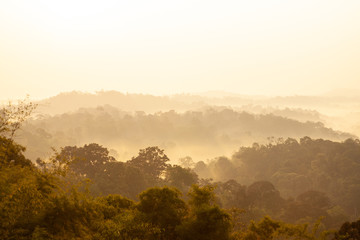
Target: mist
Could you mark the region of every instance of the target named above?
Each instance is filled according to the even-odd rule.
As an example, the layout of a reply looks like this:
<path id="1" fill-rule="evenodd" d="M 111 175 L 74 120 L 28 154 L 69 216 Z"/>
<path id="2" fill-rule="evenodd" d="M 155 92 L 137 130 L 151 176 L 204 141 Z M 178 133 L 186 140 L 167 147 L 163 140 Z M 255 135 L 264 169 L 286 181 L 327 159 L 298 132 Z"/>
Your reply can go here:
<path id="1" fill-rule="evenodd" d="M 0 1 L 0 239 L 38 240 L 43 239 L 140 240 L 235 240 L 268 239 L 331 240 L 360 239 L 360 46 L 360 1 L 353 0 L 343 1 L 308 0 L 298 1 L 143 1 L 81 1 L 29 1 Z"/>
<path id="2" fill-rule="evenodd" d="M 91 142 L 96 142 L 113 149 L 122 161 L 127 160 L 136 153 L 138 149 L 148 146 L 158 146 L 164 149 L 175 163 L 181 157 L 190 156 L 196 161 L 206 161 L 223 155 L 229 156 L 241 146 L 250 146 L 254 143 L 266 144 L 275 139 L 284 139 L 289 138 L 299 139 L 305 136 L 340 141 L 350 138 L 356 138 L 358 126 L 356 120 L 339 121 L 351 115 L 356 115 L 356 111 L 358 97 L 300 96 L 287 97 L 241 96 L 218 92 L 199 95 L 184 94 L 180 95 L 158 96 L 138 94 L 126 94 L 114 91 L 109 92 L 103 91 L 96 94 L 77 92 L 63 93 L 48 99 L 37 101 L 38 107 L 34 116 L 24 127 L 18 137 L 19 142 L 27 146 L 27 156 L 34 160 L 38 157 L 45 157 L 51 153 L 51 147 L 58 148 L 69 145 L 81 145 Z"/>

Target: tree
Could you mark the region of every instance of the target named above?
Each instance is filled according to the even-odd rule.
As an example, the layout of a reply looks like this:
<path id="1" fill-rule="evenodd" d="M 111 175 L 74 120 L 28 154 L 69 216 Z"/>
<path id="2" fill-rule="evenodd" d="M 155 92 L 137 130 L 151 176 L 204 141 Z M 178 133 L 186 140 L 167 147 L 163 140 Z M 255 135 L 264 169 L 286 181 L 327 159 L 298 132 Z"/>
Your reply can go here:
<path id="1" fill-rule="evenodd" d="M 185 168 L 193 168 L 195 166 L 195 162 L 193 160 L 190 156 L 187 156 L 179 159 L 180 165 L 184 167 Z"/>
<path id="2" fill-rule="evenodd" d="M 115 161 L 106 164 L 106 172 L 102 167 L 98 170 L 94 179 L 93 178 L 93 183 L 90 187 L 93 193 L 102 195 L 113 194 L 120 194 L 134 200 L 137 199 L 138 194 L 143 191 L 147 188 L 148 184 L 144 175 L 141 170 L 135 167 L 123 162 L 119 162 Z"/>
<path id="3" fill-rule="evenodd" d="M 133 201 L 119 195 L 110 194 L 104 197 L 100 197 L 96 200 L 103 204 L 106 208 L 102 210 L 105 219 L 108 219 L 113 217 L 117 215 L 124 209 L 129 209 L 134 206 L 134 202 Z"/>
<path id="4" fill-rule="evenodd" d="M 258 181 L 250 185 L 247 189 L 247 194 L 249 201 L 250 205 L 262 208 L 265 208 L 269 210 L 275 210 L 273 211 L 279 210 L 284 201 L 280 196 L 280 194 L 278 190 L 276 190 L 273 184 L 267 181 Z"/>
<path id="5" fill-rule="evenodd" d="M 25 158 L 23 154 L 26 148 L 14 142 L 13 139 L 17 130 L 19 130 L 24 121 L 29 117 L 37 105 L 31 102 L 28 102 L 28 96 L 25 100 L 19 101 L 17 105 L 15 105 L 10 102 L 0 108 L 0 164 L 6 163 L 10 163 L 18 165 L 27 166 L 31 166 L 31 161 Z"/>
<path id="6" fill-rule="evenodd" d="M 109 156 L 109 152 L 107 148 L 105 148 L 100 145 L 96 143 L 90 143 L 92 144 L 87 144 L 82 147 L 72 146 L 67 146 L 62 149 L 60 153 L 57 157 L 59 160 L 66 159 L 70 160 L 70 168 L 74 170 L 78 174 L 85 176 L 89 178 L 94 178 L 94 177 L 98 171 L 106 171 L 106 164 L 116 161 L 112 156 Z"/>
<path id="7" fill-rule="evenodd" d="M 102 220 L 102 212 L 98 211 L 98 206 L 94 200 L 86 193 L 78 191 L 73 187 L 70 192 L 58 193 L 52 198 L 50 203 L 42 217 L 42 221 L 40 222 L 39 226 L 45 229 L 48 234 L 52 236 L 50 239 L 89 239 L 94 232 L 95 229 L 94 224 L 97 220 Z"/>
<path id="8" fill-rule="evenodd" d="M 208 185 L 201 187 L 197 185 L 193 185 L 188 194 L 190 198 L 189 200 L 189 204 L 191 205 L 193 209 L 199 208 L 204 205 L 207 206 L 215 205 L 215 196 L 214 192 L 215 188 L 214 186 Z"/>
<path id="9" fill-rule="evenodd" d="M 56 182 L 54 177 L 50 175 L 41 172 L 32 166 L 32 165 L 10 164 L 3 164 L 0 169 L 0 239 L 28 239 L 27 237 L 31 235 L 35 228 L 43 221 L 43 217 L 47 209 L 51 205 L 52 198 L 57 188 Z"/>
<path id="10" fill-rule="evenodd" d="M 248 207 L 248 200 L 246 194 L 246 186 L 244 186 L 240 184 L 234 180 L 230 180 L 224 183 L 221 182 L 217 183 L 216 193 L 219 198 L 220 198 L 222 205 L 222 207 L 227 208 L 232 208 L 234 207 L 244 209 Z"/>
<path id="11" fill-rule="evenodd" d="M 33 111 L 37 106 L 38 105 L 31 102 L 28 102 L 28 97 L 23 100 L 19 101 L 17 105 L 15 105 L 10 102 L 6 105 L 1 108 L 0 109 L 0 136 L 6 137 L 12 139 L 13 139 L 14 136 L 17 130 L 19 130 L 23 122 L 31 115 Z"/>
<path id="12" fill-rule="evenodd" d="M 346 222 L 340 227 L 339 231 L 335 233 L 335 240 L 355 240 L 360 239 L 360 218 L 359 220 L 352 222 Z"/>
<path id="13" fill-rule="evenodd" d="M 31 161 L 24 156 L 23 152 L 25 151 L 25 147 L 22 146 L 16 143 L 11 139 L 0 136 L 0 167 L 1 169 L 1 165 L 6 164 L 18 165 L 23 166 L 30 166 L 32 165 Z"/>
<path id="14" fill-rule="evenodd" d="M 179 166 L 175 165 L 173 166 L 168 166 L 165 173 L 165 182 L 170 185 L 175 187 L 182 191 L 187 191 L 190 186 L 197 183 L 198 181 L 198 177 L 196 173 L 194 172 L 189 168 L 183 168 Z"/>
<path id="15" fill-rule="evenodd" d="M 325 193 L 317 191 L 311 190 L 312 191 L 307 191 L 301 194 L 297 197 L 297 201 L 301 202 L 308 205 L 309 207 L 313 208 L 328 209 L 330 206 L 330 200 L 326 195 Z"/>
<path id="16" fill-rule="evenodd" d="M 223 210 L 218 207 L 215 203 L 215 196 L 213 192 L 214 187 L 210 186 L 200 187 L 196 185 L 193 185 L 189 193 L 190 200 L 189 201 L 190 209 L 190 213 L 188 217 L 178 229 L 178 232 L 182 239 L 187 240 L 197 239 L 195 240 L 216 240 L 220 239 L 225 240 L 230 239 L 231 223 L 230 215 Z"/>
<path id="17" fill-rule="evenodd" d="M 268 217 L 264 217 L 260 222 L 256 223 L 255 222 L 251 222 L 247 233 L 245 234 L 243 239 L 247 240 L 264 239 L 273 239 L 276 234 L 276 232 L 280 227 L 281 226 L 279 222 L 274 221 Z"/>
<path id="18" fill-rule="evenodd" d="M 162 232 L 160 239 L 177 239 L 176 227 L 180 225 L 187 211 L 186 205 L 184 201 L 179 198 L 181 194 L 178 190 L 165 187 L 163 188 L 151 188 L 140 194 L 139 197 L 140 201 L 137 208 L 142 214 L 144 221 L 154 225 L 160 228 Z"/>
<path id="19" fill-rule="evenodd" d="M 248 227 L 247 231 L 240 233 L 235 233 L 236 239 L 251 240 L 265 239 L 267 240 L 276 239 L 280 239 L 317 240 L 322 240 L 329 239 L 328 236 L 332 233 L 329 231 L 318 232 L 321 221 L 319 220 L 314 223 L 310 229 L 308 224 L 289 224 L 282 222 L 274 220 L 267 216 L 266 215 L 263 219 L 258 222 L 252 221 Z"/>
<path id="20" fill-rule="evenodd" d="M 128 161 L 129 164 L 138 168 L 142 170 L 146 175 L 149 179 L 150 182 L 157 182 L 160 178 L 167 166 L 167 161 L 168 163 L 169 159 L 162 149 L 156 146 L 152 147 L 148 147 L 145 149 L 141 149 L 137 157 L 133 157 L 132 159 Z"/>
<path id="21" fill-rule="evenodd" d="M 330 201 L 328 197 L 324 193 L 316 191 L 308 191 L 301 194 L 294 200 L 287 200 L 284 211 L 284 216 L 283 216 L 286 221 L 293 222 L 301 222 L 311 220 L 315 220 L 321 217 L 325 217 L 324 222 L 325 224 L 329 224 L 330 219 L 327 211 L 330 206 Z"/>

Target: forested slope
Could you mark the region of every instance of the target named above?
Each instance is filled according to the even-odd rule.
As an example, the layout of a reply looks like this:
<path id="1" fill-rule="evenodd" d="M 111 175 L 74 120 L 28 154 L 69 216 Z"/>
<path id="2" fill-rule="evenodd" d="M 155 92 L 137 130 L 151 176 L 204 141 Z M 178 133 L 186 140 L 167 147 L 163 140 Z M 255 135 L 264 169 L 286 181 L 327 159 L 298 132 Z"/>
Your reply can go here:
<path id="1" fill-rule="evenodd" d="M 84 144 L 72 144 L 53 150 L 49 157 L 30 161 L 24 154 L 26 149 L 13 140 L 24 135 L 30 130 L 18 131 L 36 106 L 21 101 L 17 107 L 11 104 L 0 109 L 0 239 L 142 239 L 146 240 L 165 239 L 222 239 L 226 240 L 257 239 L 358 239 L 359 227 L 360 178 L 360 140 L 349 138 L 341 142 L 303 137 L 298 140 L 291 138 L 269 138 L 266 144 L 255 143 L 248 147 L 240 147 L 231 157 L 221 156 L 208 161 L 194 162 L 190 156 L 179 159 L 178 165 L 167 155 L 166 150 L 158 146 L 141 147 L 133 156 L 120 161 L 115 151 L 95 142 Z M 142 113 L 132 116 L 110 107 L 115 114 L 133 123 L 139 121 L 162 129 L 166 122 L 195 123 L 193 130 L 201 129 L 202 124 L 216 130 L 218 126 L 226 126 L 232 131 L 238 126 L 232 122 L 235 118 L 246 126 L 258 127 L 265 126 L 268 119 L 280 119 L 271 115 L 258 116 L 226 109 L 220 111 L 211 109 L 204 112 L 189 112 L 182 114 L 172 112 L 147 115 Z M 82 119 L 69 114 L 54 116 L 53 126 L 72 126 L 74 119 Z M 109 111 L 99 108 L 85 111 L 85 123 L 100 123 L 91 119 L 90 111 L 104 117 L 104 121 L 109 120 Z M 44 139 L 58 139 L 43 129 L 34 127 Z M 344 137 L 345 136 L 316 124 L 318 130 Z M 43 127 L 47 127 L 46 119 L 37 119 Z M 292 124 L 303 126 L 301 123 L 291 120 Z M 67 136 L 70 131 L 57 135 Z M 108 125 L 101 125 L 105 132 Z M 35 126 L 30 122 L 27 128 Z M 280 118 L 285 124 L 288 120 Z"/>
<path id="2" fill-rule="evenodd" d="M 234 110 L 230 108 L 210 108 L 203 110 L 180 113 L 172 111 L 149 114 L 142 112 L 130 113 L 108 105 L 95 108 L 85 108 L 72 112 L 58 115 L 39 118 L 28 122 L 19 135 L 18 141 L 27 146 L 27 156 L 33 160 L 40 156 L 45 157 L 50 153 L 50 147 L 60 147 L 68 145 L 80 145 L 90 142 L 99 143 L 117 151 L 120 160 L 125 160 L 135 154 L 138 149 L 154 145 L 164 148 L 173 161 L 188 155 L 197 161 L 210 159 L 220 155 L 229 155 L 240 146 L 248 146 L 255 142 L 268 143 L 270 138 L 289 137 L 298 139 L 304 136 L 340 141 L 355 136 L 325 127 L 321 122 L 303 122 L 270 114 L 252 114 L 247 112 Z"/>

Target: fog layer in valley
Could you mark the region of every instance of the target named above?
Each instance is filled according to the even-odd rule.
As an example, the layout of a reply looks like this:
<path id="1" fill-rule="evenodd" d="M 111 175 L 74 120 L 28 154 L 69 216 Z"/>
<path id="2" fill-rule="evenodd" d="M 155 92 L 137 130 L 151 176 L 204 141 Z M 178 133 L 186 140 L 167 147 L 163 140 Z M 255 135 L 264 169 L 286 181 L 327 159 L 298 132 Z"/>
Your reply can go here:
<path id="1" fill-rule="evenodd" d="M 19 142 L 27 146 L 27 156 L 34 160 L 38 157 L 47 157 L 51 152 L 51 147 L 58 148 L 69 145 L 80 145 L 93 142 L 101 144 L 113 150 L 113 154 L 121 161 L 127 160 L 141 148 L 148 146 L 158 146 L 166 150 L 172 161 L 189 155 L 196 161 L 202 161 L 224 155 L 229 156 L 241 146 L 250 146 L 255 142 L 265 144 L 280 138 L 292 138 L 299 139 L 305 136 L 340 141 L 350 138 L 355 138 L 358 133 L 356 119 L 348 116 L 358 114 L 356 110 L 358 97 L 319 96 L 315 97 L 304 96 L 280 97 L 242 96 L 219 92 L 210 92 L 199 95 L 189 95 L 157 96 L 137 94 L 127 94 L 113 91 L 94 94 L 77 92 L 65 93 L 38 102 L 38 107 L 36 116 L 26 124 L 18 136 Z"/>

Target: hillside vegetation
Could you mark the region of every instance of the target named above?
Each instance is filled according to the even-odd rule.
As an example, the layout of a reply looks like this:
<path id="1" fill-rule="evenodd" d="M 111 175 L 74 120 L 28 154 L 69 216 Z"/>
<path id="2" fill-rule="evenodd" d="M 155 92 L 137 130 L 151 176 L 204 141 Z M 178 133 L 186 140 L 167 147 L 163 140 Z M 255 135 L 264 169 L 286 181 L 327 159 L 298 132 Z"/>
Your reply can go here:
<path id="1" fill-rule="evenodd" d="M 95 142 L 107 146 L 117 152 L 119 160 L 125 160 L 136 154 L 138 149 L 155 145 L 165 149 L 173 161 L 188 155 L 197 161 L 211 159 L 220 155 L 230 155 L 240 146 L 251 146 L 253 142 L 268 143 L 270 138 L 285 138 L 289 137 L 299 139 L 304 136 L 341 141 L 355 136 L 350 134 L 337 131 L 326 127 L 320 122 L 303 122 L 271 114 L 252 114 L 247 112 L 234 110 L 230 108 L 209 108 L 202 110 L 180 113 L 172 111 L 149 114 L 140 111 L 135 113 L 126 112 L 111 106 L 107 105 L 94 108 L 85 108 L 72 112 L 59 115 L 43 117 L 28 122 L 19 135 L 18 141 L 27 146 L 28 151 L 25 155 L 34 160 L 38 157 L 47 157 L 51 152 L 49 148 L 53 147 L 57 148 L 68 145 L 81 145 L 91 142 Z"/>

